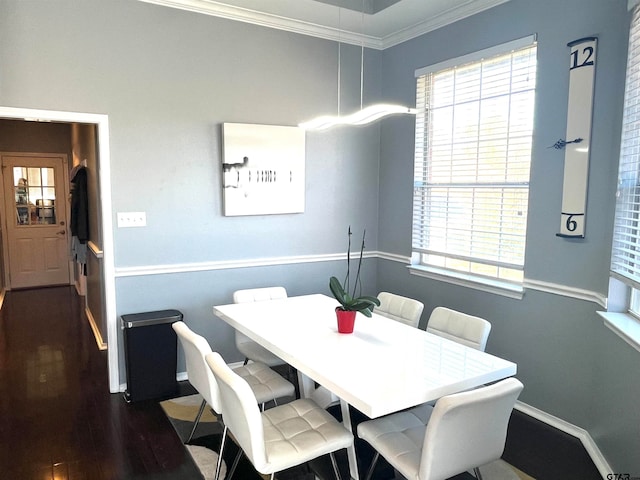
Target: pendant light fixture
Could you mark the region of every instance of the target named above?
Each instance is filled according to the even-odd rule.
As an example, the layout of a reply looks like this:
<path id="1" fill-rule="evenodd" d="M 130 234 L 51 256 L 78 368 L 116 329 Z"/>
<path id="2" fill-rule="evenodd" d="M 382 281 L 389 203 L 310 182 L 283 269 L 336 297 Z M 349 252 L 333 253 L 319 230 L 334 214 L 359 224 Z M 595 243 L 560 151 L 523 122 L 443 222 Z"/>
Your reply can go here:
<path id="1" fill-rule="evenodd" d="M 306 130 L 322 130 L 341 125 L 364 125 L 390 115 L 405 114 L 417 114 L 417 109 L 399 105 L 391 104 L 376 104 L 363 108 L 364 65 L 364 22 L 365 0 L 363 0 L 362 7 L 361 57 L 360 74 L 360 110 L 349 115 L 342 116 L 340 110 L 340 99 L 341 45 L 340 38 L 338 38 L 338 111 L 336 116 L 320 116 L 308 121 L 299 124 L 300 127 Z M 338 29 L 340 32 L 340 6 L 339 11 Z"/>
<path id="2" fill-rule="evenodd" d="M 339 125 L 364 125 L 370 123 L 387 116 L 397 114 L 417 114 L 416 108 L 411 108 L 399 105 L 387 104 L 376 104 L 367 107 L 347 116 L 321 116 L 298 125 L 307 130 L 324 130 Z"/>

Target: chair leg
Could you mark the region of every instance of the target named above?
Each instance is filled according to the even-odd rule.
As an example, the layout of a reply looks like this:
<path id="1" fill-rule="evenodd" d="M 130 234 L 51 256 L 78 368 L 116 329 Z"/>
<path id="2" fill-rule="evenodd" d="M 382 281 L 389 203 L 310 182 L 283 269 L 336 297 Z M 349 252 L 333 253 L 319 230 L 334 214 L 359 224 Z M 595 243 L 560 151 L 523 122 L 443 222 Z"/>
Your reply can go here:
<path id="1" fill-rule="evenodd" d="M 480 471 L 478 467 L 473 468 L 474 474 L 477 480 L 482 480 L 483 478 Z"/>
<path id="2" fill-rule="evenodd" d="M 330 456 L 330 457 L 336 480 L 341 480 L 340 472 L 339 471 L 335 457 L 335 453 L 331 451 Z"/>
<path id="3" fill-rule="evenodd" d="M 221 467 L 223 459 L 223 451 L 227 433 L 228 428 L 225 424 L 222 437 L 219 451 L 218 456 L 215 473 L 214 480 L 218 480 L 220 475 Z"/>
<path id="4" fill-rule="evenodd" d="M 261 404 L 261 411 L 264 412 L 266 408 L 267 402 L 265 402 Z M 274 407 L 279 405 L 278 404 L 277 399 L 274 398 L 274 399 L 270 401 L 272 401 L 274 405 Z"/>
<path id="5" fill-rule="evenodd" d="M 243 452 L 243 451 L 238 445 L 239 450 L 235 458 L 231 468 L 228 473 L 227 478 L 227 480 L 231 480 L 231 479 L 240 459 Z"/>
<path id="6" fill-rule="evenodd" d="M 376 452 L 373 459 L 366 476 L 364 480 L 370 480 L 372 476 L 374 469 L 375 466 L 379 458 L 379 452 L 376 451 Z"/>
<path id="7" fill-rule="evenodd" d="M 192 439 L 194 435 L 195 431 L 203 413 L 206 406 L 206 400 L 203 400 L 201 404 L 193 426 L 190 434 L 188 438 L 185 443 L 189 443 Z"/>

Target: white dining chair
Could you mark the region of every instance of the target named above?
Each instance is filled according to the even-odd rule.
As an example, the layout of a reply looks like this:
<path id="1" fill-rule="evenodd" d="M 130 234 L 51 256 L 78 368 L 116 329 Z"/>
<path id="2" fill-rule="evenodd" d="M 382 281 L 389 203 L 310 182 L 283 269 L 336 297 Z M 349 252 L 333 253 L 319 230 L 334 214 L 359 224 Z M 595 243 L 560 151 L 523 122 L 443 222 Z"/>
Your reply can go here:
<path id="1" fill-rule="evenodd" d="M 326 411 L 309 399 L 298 399 L 286 404 L 261 412 L 257 406 L 255 396 L 246 381 L 231 370 L 218 353 L 214 352 L 206 355 L 206 360 L 218 384 L 221 404 L 225 424 L 240 450 L 227 476 L 231 479 L 242 451 L 259 473 L 271 476 L 272 480 L 275 473 L 301 464 L 326 454 L 330 455 L 336 478 L 340 478 L 334 452 L 353 445 L 353 435 Z"/>
<path id="2" fill-rule="evenodd" d="M 408 325 L 417 328 L 424 308 L 424 304 L 417 300 L 387 292 L 380 292 L 377 298 L 380 300 L 380 305 L 374 308 L 374 312 L 381 315 Z"/>
<path id="3" fill-rule="evenodd" d="M 433 407 L 427 404 L 359 424 L 356 433 L 374 448 L 376 453 L 365 479 L 370 479 L 379 456 L 384 457 L 403 477 L 424 480 L 443 480 L 472 469 L 478 480 L 482 479 L 479 467 L 500 458 L 504 450 L 509 420 L 515 403 L 523 387 L 522 383 L 513 377 L 494 384 L 465 392 L 450 395 L 440 398 Z"/>
<path id="4" fill-rule="evenodd" d="M 245 356 L 244 364 L 247 364 L 249 360 L 260 362 L 271 367 L 282 365 L 286 363 L 281 359 L 271 352 L 237 330 L 235 332 L 235 341 L 237 349 Z M 287 293 L 284 287 L 276 286 L 278 287 L 269 287 L 238 290 L 233 293 L 233 303 L 245 303 L 287 298 Z"/>
<path id="5" fill-rule="evenodd" d="M 222 412 L 217 384 L 213 375 L 205 360 L 205 355 L 213 351 L 205 338 L 195 333 L 183 322 L 174 322 L 172 326 L 179 339 L 185 354 L 186 368 L 189 382 L 203 398 L 189 436 L 185 443 L 189 443 L 193 437 L 201 417 L 207 404 L 208 404 L 219 417 Z M 261 404 L 264 409 L 264 402 L 275 401 L 279 398 L 293 396 L 295 391 L 294 386 L 267 366 L 260 363 L 252 363 L 248 365 L 238 367 L 233 371 L 247 382 L 256 400 L 256 405 Z M 219 462 L 216 472 L 216 479 L 221 465 L 223 443 L 218 456 Z"/>
<path id="6" fill-rule="evenodd" d="M 444 307 L 436 307 L 432 312 L 428 321 L 426 331 L 476 349 L 481 351 L 485 350 L 489 334 L 491 330 L 491 323 L 482 318 L 470 315 Z"/>

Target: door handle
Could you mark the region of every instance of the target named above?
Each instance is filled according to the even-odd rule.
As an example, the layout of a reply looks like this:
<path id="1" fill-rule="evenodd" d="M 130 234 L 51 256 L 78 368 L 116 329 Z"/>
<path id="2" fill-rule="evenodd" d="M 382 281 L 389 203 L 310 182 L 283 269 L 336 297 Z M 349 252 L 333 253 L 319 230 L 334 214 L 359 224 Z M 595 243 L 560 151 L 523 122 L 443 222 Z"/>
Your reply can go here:
<path id="1" fill-rule="evenodd" d="M 56 232 L 56 235 L 65 235 L 66 233 L 66 231 L 65 230 L 61 230 L 61 231 Z"/>

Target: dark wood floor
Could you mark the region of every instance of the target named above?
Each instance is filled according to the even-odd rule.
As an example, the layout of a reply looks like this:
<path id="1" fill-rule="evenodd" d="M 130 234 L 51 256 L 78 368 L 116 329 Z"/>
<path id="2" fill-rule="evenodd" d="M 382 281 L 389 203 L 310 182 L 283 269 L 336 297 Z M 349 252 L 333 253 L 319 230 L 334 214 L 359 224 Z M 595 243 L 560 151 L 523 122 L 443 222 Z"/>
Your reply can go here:
<path id="1" fill-rule="evenodd" d="M 78 296 L 71 287 L 52 288 L 9 292 L 0 311 L 0 480 L 194 480 L 202 478 L 172 426 L 156 400 L 126 403 L 121 394 L 110 394 L 108 390 L 106 353 L 98 350 Z M 578 440 L 515 411 L 510 425 L 504 459 L 540 480 L 597 480 L 601 477 Z M 474 478 L 464 473 L 455 480 Z"/>
<path id="2" fill-rule="evenodd" d="M 156 401 L 127 404 L 119 394 L 110 394 L 108 389 L 106 352 L 99 352 L 83 312 L 80 299 L 70 286 L 9 292 L 0 313 L 0 478 L 15 480 L 99 480 L 157 479 L 188 480 L 202 478 L 163 412 Z"/>

